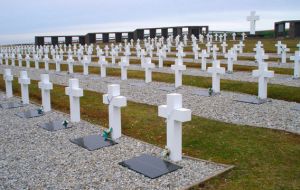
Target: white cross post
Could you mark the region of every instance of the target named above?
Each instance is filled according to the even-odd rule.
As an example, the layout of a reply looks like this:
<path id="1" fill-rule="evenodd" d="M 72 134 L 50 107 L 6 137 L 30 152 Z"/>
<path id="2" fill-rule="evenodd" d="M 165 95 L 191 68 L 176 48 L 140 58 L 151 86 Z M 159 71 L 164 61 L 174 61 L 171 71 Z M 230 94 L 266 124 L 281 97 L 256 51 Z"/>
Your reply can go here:
<path id="1" fill-rule="evenodd" d="M 254 77 L 258 77 L 259 88 L 258 91 L 258 97 L 261 99 L 266 99 L 267 97 L 267 86 L 268 78 L 270 78 L 274 77 L 274 71 L 270 71 L 269 72 L 267 63 L 263 62 L 262 61 L 259 65 L 259 69 L 252 72 L 252 74 Z"/>
<path id="2" fill-rule="evenodd" d="M 0 51 L 0 65 L 4 64 L 3 63 L 3 55 Z"/>
<path id="3" fill-rule="evenodd" d="M 61 70 L 60 66 L 61 64 L 62 58 L 60 58 L 60 55 L 56 55 L 55 64 L 56 62 L 56 72 L 60 72 Z"/>
<path id="4" fill-rule="evenodd" d="M 84 75 L 88 75 L 89 73 L 89 65 L 91 61 L 89 60 L 88 56 L 85 55 L 83 59 L 83 63 L 82 61 L 83 67 L 83 73 Z"/>
<path id="5" fill-rule="evenodd" d="M 149 57 L 145 58 L 145 61 L 143 65 L 142 64 L 142 68 L 146 69 L 145 70 L 145 83 L 149 83 L 152 82 L 152 69 L 155 68 L 155 64 L 153 63 L 151 63 L 151 59 L 152 58 Z"/>
<path id="6" fill-rule="evenodd" d="M 175 65 L 171 65 L 171 69 L 175 71 L 175 88 L 177 88 L 181 86 L 182 86 L 182 74 L 185 69 L 186 71 L 186 67 L 187 66 L 183 65 L 183 60 L 180 58 L 179 58 L 175 60 Z"/>
<path id="7" fill-rule="evenodd" d="M 201 54 L 199 54 L 199 57 L 201 57 L 201 70 L 206 71 L 207 67 L 206 69 L 207 61 L 206 59 L 210 56 L 209 55 L 206 51 L 207 50 L 202 50 Z"/>
<path id="8" fill-rule="evenodd" d="M 13 97 L 12 83 L 13 79 L 13 75 L 11 74 L 11 70 L 9 69 L 5 69 L 4 75 L 3 77 L 5 81 L 6 93 L 6 97 L 9 98 Z"/>
<path id="9" fill-rule="evenodd" d="M 43 60 L 45 64 L 45 70 L 48 71 L 49 71 L 49 64 L 50 58 L 49 60 L 48 54 L 45 54 Z"/>
<path id="10" fill-rule="evenodd" d="M 22 59 L 22 54 L 18 54 L 18 66 L 21 67 L 22 67 L 22 63 L 23 57 Z"/>
<path id="11" fill-rule="evenodd" d="M 39 69 L 39 59 L 40 61 L 38 54 L 35 54 L 34 57 L 35 65 L 35 69 Z"/>
<path id="12" fill-rule="evenodd" d="M 226 52 L 226 48 L 228 45 L 224 40 L 223 43 L 221 45 L 222 49 L 222 53 L 225 54 Z"/>
<path id="13" fill-rule="evenodd" d="M 225 68 L 221 67 L 220 66 L 220 61 L 218 60 L 213 60 L 213 64 L 211 68 L 210 66 L 207 71 L 207 72 L 212 74 L 212 89 L 214 93 L 220 93 L 220 76 L 221 74 L 225 74 Z"/>
<path id="14" fill-rule="evenodd" d="M 29 68 L 30 68 L 30 58 L 29 54 L 26 54 L 25 60 L 26 62 L 26 67 Z"/>
<path id="15" fill-rule="evenodd" d="M 237 55 L 235 54 L 234 54 L 233 50 L 228 50 L 228 52 L 229 53 L 225 54 L 225 58 L 227 58 L 227 72 L 229 73 L 233 73 L 233 65 L 234 61 L 238 60 L 237 59 Z"/>
<path id="16" fill-rule="evenodd" d="M 294 78 L 296 79 L 300 77 L 300 51 L 296 51 L 294 56 L 292 56 L 291 55 L 290 60 L 294 61 Z"/>
<path id="17" fill-rule="evenodd" d="M 170 151 L 170 160 L 174 161 L 178 161 L 182 160 L 182 122 L 186 122 L 191 120 L 191 111 L 190 109 L 182 108 L 182 94 L 172 93 L 171 94 L 167 94 L 167 105 L 160 105 L 158 108 L 158 116 L 165 118 L 166 118 L 167 126 L 167 146 Z"/>
<path id="18" fill-rule="evenodd" d="M 166 58 L 166 54 L 165 54 L 163 49 L 160 49 L 157 54 L 157 55 L 159 59 L 158 67 L 160 68 L 164 68 L 163 67 L 164 58 Z"/>
<path id="19" fill-rule="evenodd" d="M 102 78 L 106 77 L 106 68 L 108 64 L 108 63 L 105 58 L 105 56 L 100 56 L 99 59 L 98 63 L 100 66 L 101 72 L 101 76 Z"/>
<path id="20" fill-rule="evenodd" d="M 109 128 L 112 128 L 112 132 L 111 135 L 113 140 L 115 140 L 121 137 L 122 132 L 121 131 L 121 107 L 123 107 L 127 106 L 127 101 L 126 97 L 122 96 L 120 96 L 120 86 L 117 84 L 111 84 L 113 85 L 108 85 L 108 93 L 103 95 L 103 103 L 109 105 Z"/>
<path id="21" fill-rule="evenodd" d="M 212 51 L 213 59 L 216 60 L 217 58 L 217 51 L 220 49 L 216 46 L 218 45 L 214 45 L 212 49 Z"/>
<path id="22" fill-rule="evenodd" d="M 83 89 L 79 88 L 79 83 L 78 79 L 70 79 L 69 82 L 69 87 L 66 87 L 65 90 L 65 94 L 69 96 L 70 102 L 70 108 L 71 122 L 80 122 L 80 97 L 84 96 L 83 95 Z"/>
<path id="23" fill-rule="evenodd" d="M 6 65 L 9 65 L 9 58 L 8 54 L 5 54 L 5 61 Z"/>
<path id="24" fill-rule="evenodd" d="M 68 72 L 71 74 L 73 74 L 73 66 L 75 61 L 74 60 L 72 55 L 71 53 L 68 57 L 67 61 L 68 67 Z"/>
<path id="25" fill-rule="evenodd" d="M 47 74 L 41 74 L 41 80 L 38 84 L 38 85 L 41 90 L 42 98 L 42 103 L 43 109 L 46 113 L 47 112 L 51 111 L 51 105 L 50 90 L 54 89 L 53 88 L 53 84 L 49 81 L 49 75 Z"/>
<path id="26" fill-rule="evenodd" d="M 260 19 L 258 15 L 257 17 L 255 14 L 257 12 L 253 11 L 252 11 L 250 15 L 250 16 L 247 17 L 247 21 L 251 22 L 250 23 L 250 33 L 251 35 L 255 35 L 256 20 L 257 21 Z"/>
<path id="27" fill-rule="evenodd" d="M 287 52 L 291 51 L 290 50 L 289 47 L 288 49 L 286 45 L 282 45 L 281 48 L 281 63 L 285 64 L 286 62 L 287 54 L 286 56 Z"/>
<path id="28" fill-rule="evenodd" d="M 243 49 L 245 45 L 243 42 L 244 41 L 240 41 L 238 45 L 239 47 L 239 53 L 243 53 Z"/>
<path id="29" fill-rule="evenodd" d="M 15 54 L 13 52 L 11 55 L 11 60 L 12 64 L 10 65 L 15 66 Z"/>
<path id="30" fill-rule="evenodd" d="M 128 57 L 123 56 L 125 57 L 121 57 L 121 62 L 120 60 L 119 65 L 121 68 L 121 80 L 127 80 L 127 69 L 129 66 L 129 62 L 127 58 Z"/>
<path id="31" fill-rule="evenodd" d="M 25 104 L 29 104 L 29 92 L 28 87 L 31 82 L 30 83 L 30 78 L 28 78 L 27 71 L 21 71 L 20 73 L 20 77 L 18 78 L 18 82 L 21 86 L 22 103 Z"/>
<path id="32" fill-rule="evenodd" d="M 278 41 L 276 45 L 275 43 L 275 47 L 277 47 L 277 54 L 280 55 L 281 53 L 281 46 L 284 45 L 280 42 L 282 41 Z"/>

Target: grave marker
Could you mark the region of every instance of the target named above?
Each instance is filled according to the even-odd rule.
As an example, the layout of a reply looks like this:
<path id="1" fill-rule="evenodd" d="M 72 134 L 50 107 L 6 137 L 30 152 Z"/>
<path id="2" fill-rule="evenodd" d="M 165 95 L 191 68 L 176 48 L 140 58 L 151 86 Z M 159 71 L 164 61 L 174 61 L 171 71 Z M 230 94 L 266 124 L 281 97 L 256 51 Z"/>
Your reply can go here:
<path id="1" fill-rule="evenodd" d="M 79 88 L 79 83 L 78 79 L 70 79 L 69 82 L 69 87 L 66 87 L 65 90 L 65 94 L 69 96 L 70 102 L 70 108 L 71 122 L 80 122 L 80 97 L 84 96 L 83 95 L 83 89 Z"/>
<path id="2" fill-rule="evenodd" d="M 5 68 L 3 77 L 5 81 L 6 94 L 6 98 L 9 98 L 13 97 L 12 83 L 13 79 L 13 75 L 11 73 L 11 69 L 6 69 Z"/>
<path id="3" fill-rule="evenodd" d="M 18 82 L 21 86 L 22 103 L 25 104 L 29 104 L 29 95 L 28 86 L 31 82 L 30 83 L 30 78 L 28 78 L 27 71 L 21 71 L 20 73 L 20 77 L 18 78 Z"/>
<path id="4" fill-rule="evenodd" d="M 41 82 L 38 83 L 39 88 L 41 89 L 42 97 L 42 105 L 45 113 L 51 111 L 51 105 L 50 90 L 54 89 L 53 88 L 53 84 L 49 81 L 49 75 L 47 74 L 41 74 Z"/>
<path id="5" fill-rule="evenodd" d="M 220 61 L 218 60 L 214 60 L 213 63 L 212 67 L 209 67 L 207 71 L 207 72 L 212 74 L 212 89 L 213 93 L 220 93 L 220 76 L 221 74 L 225 74 L 225 68 L 221 67 L 220 66 Z"/>

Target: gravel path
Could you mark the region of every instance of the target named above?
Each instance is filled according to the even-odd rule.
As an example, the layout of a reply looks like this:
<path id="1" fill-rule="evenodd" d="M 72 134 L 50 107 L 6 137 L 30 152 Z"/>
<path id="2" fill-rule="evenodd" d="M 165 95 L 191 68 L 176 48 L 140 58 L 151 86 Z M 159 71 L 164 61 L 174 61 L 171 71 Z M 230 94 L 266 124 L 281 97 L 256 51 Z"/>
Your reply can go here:
<path id="1" fill-rule="evenodd" d="M 231 166 L 213 163 L 211 162 L 184 157 L 182 161 L 176 163 L 184 168 L 159 178 L 151 180 L 117 164 L 124 160 L 146 153 L 159 157 L 161 149 L 157 147 L 134 139 L 126 136 L 121 137 L 117 145 L 90 152 L 70 142 L 69 139 L 100 133 L 100 126 L 96 126 L 84 121 L 74 124 L 71 129 L 54 132 L 49 132 L 38 127 L 37 124 L 51 120 L 62 119 L 68 119 L 69 116 L 61 113 L 55 112 L 48 113 L 44 116 L 32 119 L 24 119 L 18 118 L 15 114 L 24 110 L 37 109 L 38 107 L 34 105 L 30 105 L 22 108 L 7 110 L 0 109 L 0 119 L 1 117 L 0 130 L 1 141 L 0 150 L 0 164 L 1 168 L 0 177 L 0 189 L 182 189 L 203 181 L 211 177 L 219 174 L 231 168 Z M 14 98 L 8 101 L 21 101 L 18 99 Z M 8 102 L 2 98 L 0 102 Z"/>
<path id="2" fill-rule="evenodd" d="M 195 91 L 201 89 L 199 88 L 187 86 L 183 86 L 175 91 L 177 92 L 183 94 L 183 103 L 184 107 L 191 109 L 194 115 L 200 116 L 211 119 L 237 124 L 242 124 L 252 126 L 262 127 L 283 130 L 295 133 L 300 134 L 300 112 L 291 109 L 298 104 L 296 103 L 272 99 L 272 101 L 261 105 L 256 105 L 241 103 L 233 100 L 243 97 L 255 97 L 249 95 L 222 91 L 221 95 L 210 97 L 205 97 L 194 95 Z M 129 100 L 136 102 L 144 103 L 152 105 L 161 105 L 166 103 L 166 94 L 170 93 L 160 89 L 160 87 L 173 87 L 173 85 L 171 84 L 159 82 L 153 82 L 146 85 L 143 80 L 130 79 L 126 81 L 121 81 L 119 77 L 109 77 L 102 79 L 97 75 L 93 75 L 85 76 L 81 74 L 75 74 L 71 77 L 65 72 L 56 73 L 55 71 L 50 71 L 51 82 L 52 81 L 57 84 L 68 85 L 68 78 L 75 77 L 79 79 L 81 87 L 85 89 L 103 93 L 107 92 L 107 83 L 116 83 L 121 84 L 122 91 L 122 95 L 126 96 Z M 30 78 L 34 80 L 40 80 L 40 74 L 46 72 L 42 70 L 26 69 L 29 73 Z M 19 75 L 19 70 L 25 70 L 14 66 L 13 73 L 15 75 Z M 130 83 L 138 83 L 138 85 L 130 85 Z M 0 68 L 4 68 L 6 67 L 2 65 Z M 4 69 L 0 69 L 1 73 Z"/>

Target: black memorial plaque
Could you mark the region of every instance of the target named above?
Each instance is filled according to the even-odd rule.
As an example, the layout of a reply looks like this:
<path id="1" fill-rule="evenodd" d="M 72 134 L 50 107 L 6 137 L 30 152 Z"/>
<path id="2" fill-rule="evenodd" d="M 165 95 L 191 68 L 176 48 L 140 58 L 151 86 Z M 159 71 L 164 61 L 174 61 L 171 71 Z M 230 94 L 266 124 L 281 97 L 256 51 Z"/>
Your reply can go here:
<path id="1" fill-rule="evenodd" d="M 52 131 L 51 132 L 59 130 L 72 128 L 72 126 L 70 125 L 66 125 L 68 126 L 63 125 L 64 121 L 62 120 L 58 120 L 54 121 L 51 121 L 47 123 L 37 125 L 44 129 L 48 131 Z"/>
<path id="2" fill-rule="evenodd" d="M 16 115 L 22 118 L 27 118 L 27 119 L 31 118 L 38 117 L 45 115 L 44 112 L 40 112 L 37 110 L 28 110 L 30 111 L 20 112 L 22 113 L 17 113 Z"/>
<path id="3" fill-rule="evenodd" d="M 106 140 L 100 135 L 92 135 L 88 136 L 75 139 L 70 139 L 71 142 L 86 149 L 90 151 L 92 151 L 106 147 L 116 145 L 114 144 L 118 144 L 117 143 L 111 140 Z"/>
<path id="4" fill-rule="evenodd" d="M 170 92 L 172 92 L 176 90 L 176 88 L 175 87 L 171 87 L 165 86 L 167 87 L 160 87 L 159 90 Z"/>
<path id="5" fill-rule="evenodd" d="M 256 97 L 244 97 L 234 100 L 235 101 L 245 103 L 254 104 L 258 104 L 256 105 L 262 104 L 268 102 L 270 102 L 270 100 L 264 99 L 260 99 Z"/>
<path id="6" fill-rule="evenodd" d="M 291 110 L 300 111 L 300 104 L 298 105 L 297 105 L 291 108 L 293 109 Z"/>
<path id="7" fill-rule="evenodd" d="M 0 104 L 0 107 L 4 109 L 12 109 L 21 107 L 25 106 L 21 103 L 19 102 L 10 102 L 6 103 Z"/>
<path id="8" fill-rule="evenodd" d="M 145 176 L 150 178 L 153 179 L 157 178 L 161 176 L 172 172 L 182 168 L 181 166 L 176 165 L 172 163 L 150 155 L 144 154 L 142 154 L 142 155 L 119 163 L 119 164 Z"/>

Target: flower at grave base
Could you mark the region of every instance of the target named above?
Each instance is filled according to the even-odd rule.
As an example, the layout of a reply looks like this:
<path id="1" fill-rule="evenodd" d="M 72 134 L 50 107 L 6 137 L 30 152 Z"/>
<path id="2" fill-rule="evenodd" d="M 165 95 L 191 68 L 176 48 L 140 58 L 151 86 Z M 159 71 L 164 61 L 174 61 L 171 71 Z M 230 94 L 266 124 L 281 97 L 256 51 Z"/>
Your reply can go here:
<path id="1" fill-rule="evenodd" d="M 62 124 L 66 129 L 69 123 L 69 121 L 68 120 L 64 120 L 62 123 Z"/>
<path id="2" fill-rule="evenodd" d="M 43 106 L 42 106 L 38 109 L 37 110 L 38 114 L 43 114 L 44 113 Z"/>
<path id="3" fill-rule="evenodd" d="M 166 145 L 165 148 L 162 152 L 161 154 L 163 158 L 164 157 L 166 159 L 168 159 L 170 155 L 170 150 Z"/>
<path id="4" fill-rule="evenodd" d="M 209 96 L 212 96 L 213 92 L 213 89 L 211 88 L 208 89 Z"/>
<path id="5" fill-rule="evenodd" d="M 108 140 L 113 140 L 111 138 L 111 134 L 113 129 L 111 128 L 104 130 L 102 134 L 102 136 L 106 142 Z"/>

